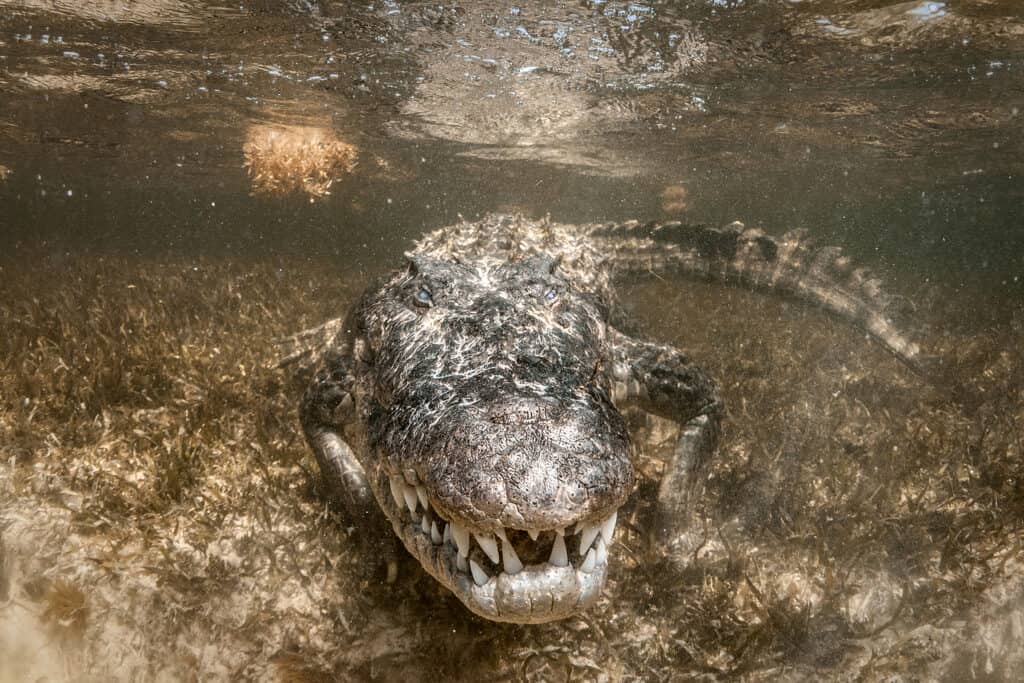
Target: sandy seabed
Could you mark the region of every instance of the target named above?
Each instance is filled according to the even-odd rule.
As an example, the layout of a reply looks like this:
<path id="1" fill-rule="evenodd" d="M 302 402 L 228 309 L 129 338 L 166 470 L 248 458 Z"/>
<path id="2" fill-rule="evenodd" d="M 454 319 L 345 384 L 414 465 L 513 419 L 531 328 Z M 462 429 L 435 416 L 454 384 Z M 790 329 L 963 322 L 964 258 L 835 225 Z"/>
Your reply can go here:
<path id="1" fill-rule="evenodd" d="M 637 313 L 668 305 L 701 334 L 694 338 L 664 322 L 653 333 L 665 341 L 688 343 L 720 380 L 730 411 L 725 434 L 694 523 L 705 541 L 686 561 L 666 561 L 646 534 L 657 477 L 676 430 L 672 425 L 634 414 L 641 484 L 622 513 L 609 584 L 598 607 L 575 619 L 539 626 L 496 625 L 476 618 L 406 558 L 395 585 L 384 584 L 384 567 L 359 548 L 360 524 L 327 507 L 294 414 L 301 384 L 274 367 L 277 339 L 338 315 L 354 299 L 361 284 L 341 281 L 330 268 L 302 262 L 141 262 L 84 256 L 3 266 L 0 273 L 0 610 L 0 681 L 354 680 L 778 680 L 1007 680 L 1024 662 L 1020 553 L 1024 519 L 1022 327 L 1012 321 L 977 329 L 933 326 L 928 342 L 944 354 L 947 376 L 933 385 L 911 374 L 847 328 L 813 312 L 751 294 L 674 282 L 630 288 Z"/>

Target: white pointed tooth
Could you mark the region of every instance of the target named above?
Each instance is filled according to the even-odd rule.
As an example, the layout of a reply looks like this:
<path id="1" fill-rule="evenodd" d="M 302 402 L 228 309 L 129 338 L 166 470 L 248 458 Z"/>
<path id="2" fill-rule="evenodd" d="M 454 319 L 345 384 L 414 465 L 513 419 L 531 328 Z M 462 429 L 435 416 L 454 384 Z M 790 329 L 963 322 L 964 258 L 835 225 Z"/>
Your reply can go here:
<path id="1" fill-rule="evenodd" d="M 458 554 L 463 557 L 468 557 L 468 555 L 470 544 L 470 536 L 469 531 L 453 522 L 450 524 L 451 530 L 451 534 L 455 541 L 458 548 Z"/>
<path id="2" fill-rule="evenodd" d="M 444 543 L 452 543 L 451 525 L 446 523 L 444 527 L 442 538 Z"/>
<path id="3" fill-rule="evenodd" d="M 591 526 L 586 526 L 581 533 L 581 537 L 579 551 L 580 555 L 586 553 L 601 530 L 601 526 L 596 524 Z"/>
<path id="4" fill-rule="evenodd" d="M 588 573 L 593 572 L 596 566 L 596 555 L 594 550 L 592 547 L 588 552 L 583 562 L 580 566 L 579 570 Z"/>
<path id="5" fill-rule="evenodd" d="M 564 567 L 568 565 L 568 556 L 563 534 L 557 534 L 554 542 L 549 560 L 549 563 L 555 566 Z"/>
<path id="6" fill-rule="evenodd" d="M 414 487 L 407 485 L 403 485 L 403 495 L 406 506 L 411 514 L 415 514 L 418 501 Z"/>
<path id="7" fill-rule="evenodd" d="M 438 545 L 442 544 L 444 539 L 441 533 L 438 528 L 436 521 L 431 521 L 430 528 L 430 533 L 433 544 Z"/>
<path id="8" fill-rule="evenodd" d="M 504 571 L 508 574 L 516 574 L 523 569 L 523 565 L 516 553 L 512 545 L 505 540 L 502 544 L 502 558 Z"/>
<path id="9" fill-rule="evenodd" d="M 531 539 L 531 540 L 536 541 L 539 535 L 539 531 L 538 531 L 534 529 L 528 529 L 528 534 Z"/>
<path id="10" fill-rule="evenodd" d="M 497 543 L 494 537 L 489 535 L 486 536 L 474 534 L 478 544 L 491 561 L 496 564 L 500 563 L 500 558 Z"/>
<path id="11" fill-rule="evenodd" d="M 489 577 L 485 571 L 473 560 L 469 560 L 469 564 L 474 582 L 479 586 L 485 585 L 488 581 Z"/>
<path id="12" fill-rule="evenodd" d="M 416 486 L 415 491 L 419 502 L 424 509 L 429 509 L 429 506 L 425 487 L 421 486 Z"/>
<path id="13" fill-rule="evenodd" d="M 596 542 L 595 546 L 596 552 L 596 563 L 599 565 L 603 565 L 607 563 L 608 555 L 608 547 L 603 538 L 599 537 Z"/>
<path id="14" fill-rule="evenodd" d="M 390 490 L 397 506 L 401 508 L 405 505 L 403 493 L 403 487 L 404 485 L 399 476 L 391 476 L 389 479 Z"/>
<path id="15" fill-rule="evenodd" d="M 555 534 L 556 532 L 556 536 L 563 537 L 564 537 L 565 533 L 565 528 L 559 528 L 561 529 L 556 529 Z"/>
<path id="16" fill-rule="evenodd" d="M 427 514 L 424 514 L 421 519 L 421 529 L 424 534 L 430 534 L 430 525 Z"/>
<path id="17" fill-rule="evenodd" d="M 600 531 L 603 538 L 610 544 L 612 541 L 617 519 L 617 511 L 614 511 L 601 525 Z"/>
<path id="18" fill-rule="evenodd" d="M 458 571 L 465 572 L 469 571 L 466 557 L 461 555 L 457 555 L 456 563 Z"/>

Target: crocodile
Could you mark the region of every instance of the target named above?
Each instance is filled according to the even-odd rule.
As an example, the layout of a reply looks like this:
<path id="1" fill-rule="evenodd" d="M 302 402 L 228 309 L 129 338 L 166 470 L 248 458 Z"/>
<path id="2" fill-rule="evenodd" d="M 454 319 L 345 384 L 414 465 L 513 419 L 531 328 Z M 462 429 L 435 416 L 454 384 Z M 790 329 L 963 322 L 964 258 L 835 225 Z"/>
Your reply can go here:
<path id="1" fill-rule="evenodd" d="M 423 236 L 405 256 L 405 265 L 372 285 L 348 314 L 288 338 L 281 363 L 306 368 L 309 382 L 300 404 L 300 422 L 319 466 L 326 494 L 374 539 L 397 538 L 420 564 L 474 613 L 497 622 L 538 623 L 569 617 L 592 605 L 602 593 L 619 510 L 635 486 L 631 441 L 622 410 L 629 404 L 680 424 L 680 437 L 658 486 L 655 535 L 669 553 L 685 544 L 686 520 L 721 431 L 724 407 L 714 380 L 680 349 L 628 336 L 617 323 L 613 283 L 617 278 L 644 273 L 672 272 L 776 292 L 813 304 L 860 328 L 904 363 L 919 371 L 927 356 L 892 321 L 896 299 L 834 247 L 817 247 L 797 231 L 777 238 L 736 223 L 721 228 L 670 223 L 625 222 L 577 225 L 496 214 L 438 229 Z"/>

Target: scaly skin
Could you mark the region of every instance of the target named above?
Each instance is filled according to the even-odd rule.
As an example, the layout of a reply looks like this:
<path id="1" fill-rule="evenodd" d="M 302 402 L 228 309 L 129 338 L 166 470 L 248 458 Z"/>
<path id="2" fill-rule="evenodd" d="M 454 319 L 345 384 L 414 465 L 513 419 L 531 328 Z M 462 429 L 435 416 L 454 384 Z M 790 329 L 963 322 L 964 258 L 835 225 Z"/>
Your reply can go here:
<path id="1" fill-rule="evenodd" d="M 720 230 L 674 224 L 565 225 L 494 215 L 428 233 L 407 256 L 408 264 L 371 288 L 349 316 L 295 336 L 288 361 L 318 368 L 301 403 L 301 421 L 332 498 L 366 526 L 369 538 L 384 540 L 388 523 L 409 552 L 472 611 L 492 620 L 533 623 L 569 617 L 595 602 L 603 586 L 618 508 L 634 487 L 630 439 L 619 411 L 630 402 L 682 425 L 681 438 L 659 489 L 659 536 L 667 549 L 683 542 L 690 502 L 718 438 L 723 408 L 712 379 L 677 349 L 630 338 L 609 323 L 613 275 L 668 269 L 775 291 L 816 304 L 868 331 L 877 341 L 912 367 L 922 365 L 919 348 L 900 334 L 887 315 L 889 300 L 863 271 L 851 269 L 836 249 L 813 249 L 800 237 L 773 238 L 735 225 Z"/>

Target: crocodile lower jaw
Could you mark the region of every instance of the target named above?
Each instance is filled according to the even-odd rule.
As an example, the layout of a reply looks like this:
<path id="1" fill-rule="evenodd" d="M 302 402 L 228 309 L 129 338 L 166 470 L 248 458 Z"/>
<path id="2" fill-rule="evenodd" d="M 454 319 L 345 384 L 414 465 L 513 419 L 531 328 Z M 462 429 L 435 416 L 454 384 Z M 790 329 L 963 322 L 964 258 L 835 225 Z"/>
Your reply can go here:
<path id="1" fill-rule="evenodd" d="M 376 488 L 391 488 L 387 493 L 378 490 L 378 500 L 406 548 L 432 576 L 456 595 L 471 611 L 490 620 L 520 623 L 540 623 L 571 617 L 596 602 L 601 593 L 608 564 L 608 551 L 614 532 L 616 512 L 597 524 L 580 524 L 572 531 L 527 532 L 535 540 L 544 532 L 552 539 L 547 561 L 523 564 L 503 531 L 496 536 L 472 534 L 457 523 L 446 521 L 430 506 L 424 493 L 396 478 L 383 477 Z"/>
<path id="2" fill-rule="evenodd" d="M 471 611 L 490 620 L 520 623 L 541 623 L 570 617 L 596 602 L 602 590 L 607 566 L 607 553 L 601 562 L 594 562 L 592 567 L 572 566 L 558 566 L 548 563 L 525 566 L 514 575 L 502 570 L 491 575 L 477 565 L 468 572 L 458 569 L 457 548 L 450 545 L 436 546 L 410 523 L 395 529 L 406 547 L 437 580 L 452 591 Z"/>

